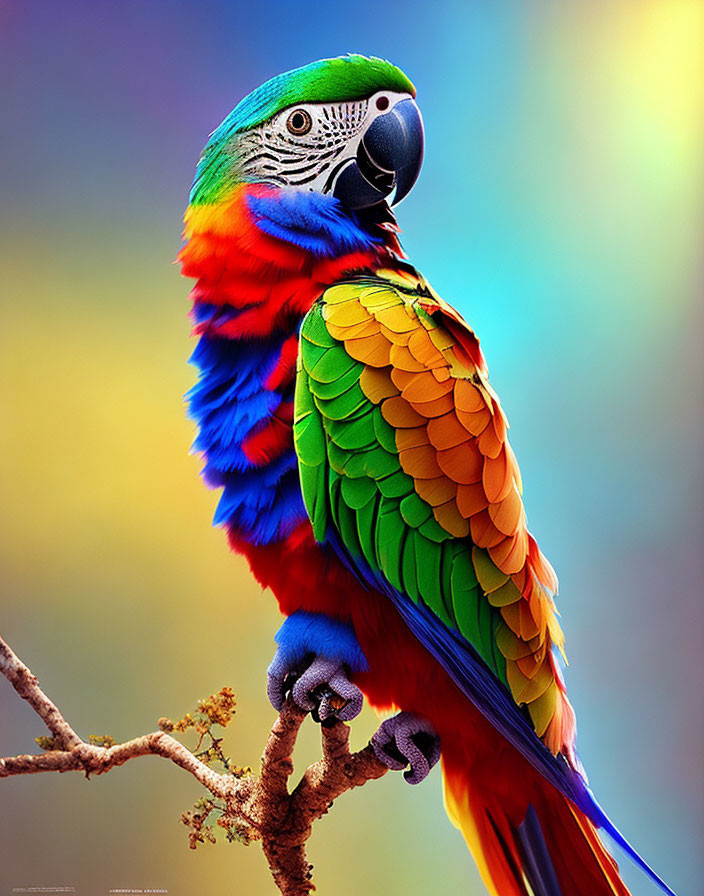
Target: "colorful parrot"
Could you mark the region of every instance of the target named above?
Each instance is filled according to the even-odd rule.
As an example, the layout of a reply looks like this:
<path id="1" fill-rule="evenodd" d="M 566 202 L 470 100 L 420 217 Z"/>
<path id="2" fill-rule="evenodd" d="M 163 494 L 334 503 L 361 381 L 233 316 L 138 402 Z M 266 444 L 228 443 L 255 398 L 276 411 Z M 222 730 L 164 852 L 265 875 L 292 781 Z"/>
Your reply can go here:
<path id="1" fill-rule="evenodd" d="M 673 893 L 618 832 L 592 795 L 575 751 L 575 718 L 557 662 L 564 644 L 553 601 L 558 580 L 526 526 L 519 469 L 507 438 L 507 420 L 489 381 L 478 339 L 463 318 L 434 291 L 403 253 L 391 207 L 408 193 L 419 174 L 425 139 L 414 86 L 400 69 L 381 59 L 352 55 L 319 61 L 272 78 L 241 101 L 214 132 L 200 157 L 186 212 L 182 272 L 197 281 L 191 294 L 198 343 L 192 358 L 201 374 L 189 397 L 208 486 L 223 490 L 213 522 L 226 528 L 232 549 L 245 555 L 258 582 L 272 590 L 286 619 L 276 636 L 277 651 L 268 671 L 268 697 L 279 710 L 287 694 L 324 724 L 355 717 L 365 697 L 378 711 L 396 710 L 371 739 L 378 758 L 418 784 L 442 755 L 446 808 L 461 831 L 493 896 L 624 896 L 629 893 L 596 830 L 604 829 L 666 893 Z"/>

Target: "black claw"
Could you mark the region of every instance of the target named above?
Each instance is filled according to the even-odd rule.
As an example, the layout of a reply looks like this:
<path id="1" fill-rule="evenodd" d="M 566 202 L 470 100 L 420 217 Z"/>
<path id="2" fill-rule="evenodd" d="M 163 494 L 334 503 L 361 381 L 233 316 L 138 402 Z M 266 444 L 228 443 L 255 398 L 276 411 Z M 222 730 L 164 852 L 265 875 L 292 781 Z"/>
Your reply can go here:
<path id="1" fill-rule="evenodd" d="M 407 757 L 398 749 L 395 740 L 391 740 L 384 744 L 382 748 L 389 757 L 397 762 L 407 765 L 408 761 Z"/>
<path id="2" fill-rule="evenodd" d="M 314 714 L 315 721 L 320 723 L 319 724 L 323 727 L 328 729 L 334 727 L 339 721 L 336 715 L 332 715 L 323 720 L 319 720 Z"/>
<path id="3" fill-rule="evenodd" d="M 283 683 L 282 688 L 283 697 L 284 701 L 288 699 L 292 692 L 293 687 L 299 675 L 292 673 L 285 678 Z"/>
<path id="4" fill-rule="evenodd" d="M 434 751 L 436 742 L 434 737 L 429 733 L 421 731 L 411 736 L 411 740 L 418 748 L 429 762 Z"/>
<path id="5" fill-rule="evenodd" d="M 332 728 L 338 721 L 337 715 L 335 710 L 323 720 L 320 716 L 320 709 L 323 702 L 326 698 L 329 700 L 336 697 L 335 693 L 324 683 L 309 695 L 316 703 L 315 707 L 311 712 L 311 716 L 315 722 L 326 728 Z"/>
<path id="6" fill-rule="evenodd" d="M 311 712 L 311 716 L 313 721 L 325 727 L 330 727 L 334 724 L 336 720 L 335 716 L 330 716 L 325 719 L 321 719 L 319 712 L 320 708 L 320 702 L 319 700 L 315 707 Z"/>
<path id="7" fill-rule="evenodd" d="M 297 668 L 292 670 L 285 678 L 282 685 L 283 697 L 285 701 L 289 697 L 296 682 L 302 673 L 311 663 L 314 659 L 315 655 L 311 653 L 306 653 Z"/>

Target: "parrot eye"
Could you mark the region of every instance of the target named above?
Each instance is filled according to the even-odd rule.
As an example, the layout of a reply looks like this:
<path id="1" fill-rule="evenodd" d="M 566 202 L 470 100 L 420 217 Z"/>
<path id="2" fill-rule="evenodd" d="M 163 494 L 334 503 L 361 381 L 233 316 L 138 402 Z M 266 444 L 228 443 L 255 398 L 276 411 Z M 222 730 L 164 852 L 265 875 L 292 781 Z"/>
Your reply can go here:
<path id="1" fill-rule="evenodd" d="M 292 112 L 289 116 L 286 123 L 287 128 L 290 133 L 297 136 L 303 135 L 309 132 L 312 126 L 312 120 L 310 115 L 306 110 L 298 109 Z"/>
<path id="2" fill-rule="evenodd" d="M 376 106 L 379 111 L 385 111 L 389 106 L 389 101 L 388 97 L 384 96 L 380 96 L 376 101 Z"/>

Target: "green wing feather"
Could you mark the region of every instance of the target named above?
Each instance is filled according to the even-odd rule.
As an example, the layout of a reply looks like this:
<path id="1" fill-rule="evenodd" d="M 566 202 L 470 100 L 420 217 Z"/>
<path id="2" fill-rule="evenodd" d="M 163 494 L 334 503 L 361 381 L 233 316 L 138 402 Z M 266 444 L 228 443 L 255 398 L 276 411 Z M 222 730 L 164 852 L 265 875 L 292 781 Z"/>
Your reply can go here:
<path id="1" fill-rule="evenodd" d="M 327 327 L 322 302 L 311 308 L 302 325 L 295 403 L 294 437 L 299 463 L 303 498 L 317 540 L 322 541 L 332 525 L 354 561 L 364 560 L 375 574 L 383 577 L 393 588 L 432 610 L 443 624 L 457 631 L 470 642 L 496 676 L 506 684 L 506 661 L 496 647 L 495 632 L 501 620 L 498 612 L 484 598 L 472 565 L 471 544 L 460 542 L 434 520 L 433 507 L 417 494 L 413 478 L 402 469 L 394 428 L 384 418 L 378 406 L 366 396 L 359 382 L 367 365 L 351 357 L 344 343 L 332 337 Z"/>

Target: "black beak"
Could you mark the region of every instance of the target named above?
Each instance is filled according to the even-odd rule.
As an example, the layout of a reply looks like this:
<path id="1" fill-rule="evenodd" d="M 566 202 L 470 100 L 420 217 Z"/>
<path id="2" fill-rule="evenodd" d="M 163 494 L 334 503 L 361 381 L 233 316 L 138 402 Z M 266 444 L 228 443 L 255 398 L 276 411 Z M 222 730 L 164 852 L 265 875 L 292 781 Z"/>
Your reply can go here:
<path id="1" fill-rule="evenodd" d="M 336 180 L 333 194 L 349 208 L 358 209 L 376 204 L 384 200 L 396 189 L 392 205 L 397 203 L 407 195 L 417 179 L 422 163 L 424 148 L 424 135 L 422 119 L 416 103 L 411 98 L 400 101 L 387 113 L 376 118 L 369 127 L 360 142 L 355 161 L 350 161 L 340 172 Z"/>

